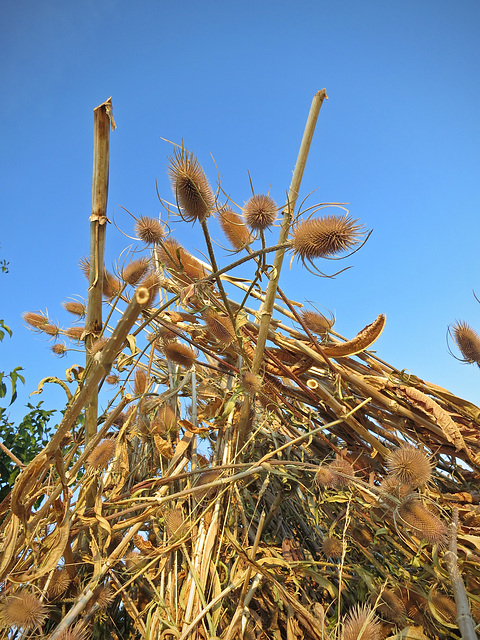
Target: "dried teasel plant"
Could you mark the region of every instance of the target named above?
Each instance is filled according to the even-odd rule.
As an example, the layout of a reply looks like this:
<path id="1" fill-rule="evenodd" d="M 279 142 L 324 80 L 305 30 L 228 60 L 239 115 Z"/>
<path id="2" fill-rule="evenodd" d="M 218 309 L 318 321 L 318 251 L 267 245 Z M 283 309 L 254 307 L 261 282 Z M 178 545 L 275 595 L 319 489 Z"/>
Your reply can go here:
<path id="1" fill-rule="evenodd" d="M 181 150 L 175 149 L 174 153 L 169 162 L 169 174 L 175 196 L 179 206 L 182 218 L 187 222 L 204 222 L 211 213 L 215 204 L 215 199 L 213 191 L 204 172 L 197 159 L 183 148 Z"/>
<path id="2" fill-rule="evenodd" d="M 387 459 L 387 466 L 390 476 L 399 482 L 399 484 L 408 486 L 414 489 L 424 486 L 430 480 L 434 463 L 423 451 L 409 444 L 404 444 L 391 452 Z"/>
<path id="3" fill-rule="evenodd" d="M 382 627 L 377 618 L 373 613 L 370 606 L 358 604 L 351 608 L 343 620 L 341 638 L 343 640 L 381 640 L 383 636 Z"/>
<path id="4" fill-rule="evenodd" d="M 251 197 L 245 204 L 243 210 L 243 216 L 246 223 L 252 230 L 258 230 L 262 231 L 270 227 L 275 221 L 278 209 L 278 208 L 274 200 L 269 196 L 265 194 L 258 194 Z"/>
<path id="5" fill-rule="evenodd" d="M 225 235 L 234 249 L 238 251 L 242 249 L 251 242 L 251 236 L 249 230 L 241 217 L 231 209 L 223 206 L 218 212 L 220 225 Z"/>
<path id="6" fill-rule="evenodd" d="M 457 321 L 450 327 L 450 332 L 463 357 L 463 361 L 470 364 L 475 363 L 480 367 L 480 337 L 475 330 L 466 323 L 462 321 Z"/>
<path id="7" fill-rule="evenodd" d="M 5 628 L 9 629 L 13 627 L 27 631 L 32 630 L 42 625 L 47 617 L 49 608 L 35 593 L 26 589 L 21 589 L 16 592 L 4 598 L 0 605 L 0 628 Z"/>
<path id="8" fill-rule="evenodd" d="M 319 258 L 329 258 L 346 252 L 355 247 L 361 240 L 365 233 L 364 227 L 358 224 L 358 220 L 353 220 L 348 215 L 340 216 L 331 215 L 318 218 L 311 218 L 299 223 L 292 233 L 291 246 L 294 253 L 302 262 L 309 261 Z"/>
<path id="9" fill-rule="evenodd" d="M 140 216 L 135 225 L 135 234 L 141 241 L 148 245 L 159 245 L 165 236 L 165 230 L 158 219 L 145 216 Z"/>

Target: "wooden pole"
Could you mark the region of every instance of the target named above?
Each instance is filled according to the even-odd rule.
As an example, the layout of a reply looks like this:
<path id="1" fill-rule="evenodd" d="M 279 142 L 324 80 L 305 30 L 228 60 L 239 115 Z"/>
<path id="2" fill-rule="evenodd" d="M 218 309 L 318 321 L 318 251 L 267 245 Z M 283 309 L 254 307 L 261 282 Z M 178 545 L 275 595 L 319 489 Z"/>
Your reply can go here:
<path id="1" fill-rule="evenodd" d="M 85 328 L 86 362 L 86 371 L 90 370 L 92 356 L 89 352 L 91 346 L 102 330 L 102 302 L 104 271 L 104 261 L 107 215 L 107 207 L 109 168 L 109 144 L 110 128 L 115 128 L 115 123 L 113 119 L 111 97 L 108 100 L 94 109 L 94 139 L 92 193 L 92 212 L 90 218 L 90 267 L 87 312 Z M 94 391 L 85 408 L 85 439 L 86 443 L 95 436 L 97 428 L 98 394 Z"/>

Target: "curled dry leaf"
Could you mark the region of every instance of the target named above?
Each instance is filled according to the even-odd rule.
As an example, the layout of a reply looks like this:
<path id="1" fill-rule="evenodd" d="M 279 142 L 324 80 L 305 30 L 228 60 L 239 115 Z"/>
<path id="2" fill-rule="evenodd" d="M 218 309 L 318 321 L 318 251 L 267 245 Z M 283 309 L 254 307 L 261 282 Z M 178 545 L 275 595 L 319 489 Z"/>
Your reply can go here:
<path id="1" fill-rule="evenodd" d="M 467 450 L 465 442 L 458 426 L 444 409 L 431 398 L 414 387 L 399 386 L 397 389 L 403 396 L 411 401 L 414 406 L 430 416 L 435 418 L 436 423 L 440 426 L 446 439 L 455 446 L 456 450 Z"/>

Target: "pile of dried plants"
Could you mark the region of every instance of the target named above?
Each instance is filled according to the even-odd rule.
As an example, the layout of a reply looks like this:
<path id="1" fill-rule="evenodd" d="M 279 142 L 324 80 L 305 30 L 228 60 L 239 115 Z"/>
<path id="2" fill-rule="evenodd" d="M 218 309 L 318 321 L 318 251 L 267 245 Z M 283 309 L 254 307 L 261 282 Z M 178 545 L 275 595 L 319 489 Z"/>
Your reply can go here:
<path id="1" fill-rule="evenodd" d="M 89 279 L 88 303 L 68 302 L 64 307 L 85 323 L 62 330 L 44 314 L 27 312 L 25 322 L 55 338 L 54 353 L 65 353 L 68 339 L 85 345 L 86 365 L 68 369 L 61 383 L 69 397 L 66 412 L 51 442 L 20 474 L 8 498 L 0 506 L 0 638 L 84 638 L 209 639 L 286 639 L 475 638 L 474 621 L 480 621 L 480 514 L 478 484 L 480 466 L 479 409 L 471 403 L 384 362 L 369 350 L 386 325 L 383 313 L 348 341 L 334 332 L 332 319 L 289 298 L 278 285 L 284 257 L 298 259 L 297 269 L 319 270 L 319 261 L 353 252 L 368 238 L 364 228 L 343 209 L 328 203 L 302 210 L 296 200 L 317 118 L 326 92 L 315 94 L 288 195 L 281 207 L 265 194 L 254 194 L 240 210 L 219 188 L 212 187 L 197 159 L 184 148 L 175 145 L 169 167 L 174 202 L 162 201 L 169 215 L 163 220 L 139 216 L 135 224 L 139 253 L 114 274 L 104 270 L 109 130 L 113 122 L 109 100 L 95 110 L 95 154 L 90 258 L 81 265 Z M 166 222 L 176 215 L 195 226 L 203 259 L 197 258 L 173 237 Z M 225 267 L 225 249 L 215 249 L 208 228 L 213 217 L 219 221 L 232 254 Z M 280 229 L 275 247 L 267 244 L 265 230 Z"/>

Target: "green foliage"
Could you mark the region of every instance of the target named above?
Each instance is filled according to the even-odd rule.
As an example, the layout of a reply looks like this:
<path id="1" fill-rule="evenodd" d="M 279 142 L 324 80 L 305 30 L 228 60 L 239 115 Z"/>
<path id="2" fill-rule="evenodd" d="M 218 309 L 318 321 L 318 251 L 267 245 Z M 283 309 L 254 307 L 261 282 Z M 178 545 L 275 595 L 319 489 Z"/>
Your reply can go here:
<path id="1" fill-rule="evenodd" d="M 27 404 L 29 411 L 18 426 L 10 422 L 5 408 L 0 408 L 0 442 L 25 465 L 29 462 L 41 451 L 48 441 L 49 430 L 47 424 L 54 410 L 47 411 L 40 407 L 44 402 L 40 401 L 37 405 Z M 4 499 L 11 488 L 20 469 L 8 454 L 0 449 L 0 501 Z M 19 373 L 23 367 L 17 366 L 10 373 L 0 372 L 0 399 L 6 397 L 8 389 L 6 381 L 10 381 L 11 391 L 10 405 L 17 399 L 17 381 L 25 383 L 25 378 Z M 12 337 L 12 330 L 0 318 L 0 343 L 7 334 Z"/>
<path id="2" fill-rule="evenodd" d="M 48 443 L 50 430 L 48 423 L 55 410 L 46 410 L 40 407 L 44 401 L 40 401 L 37 405 L 27 404 L 29 411 L 24 417 L 18 426 L 9 421 L 5 408 L 0 408 L 0 440 L 7 449 L 12 453 L 24 464 L 30 462 L 44 447 Z M 15 479 L 19 472 L 19 468 L 6 453 L 0 450 L 0 501 L 4 499 L 13 485 Z"/>

